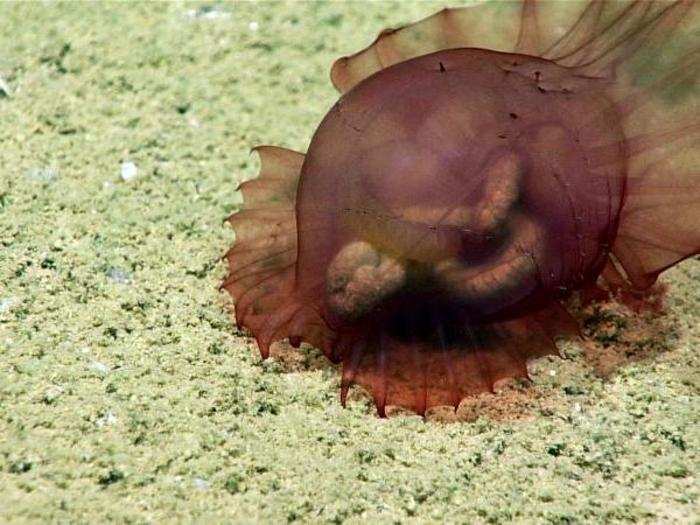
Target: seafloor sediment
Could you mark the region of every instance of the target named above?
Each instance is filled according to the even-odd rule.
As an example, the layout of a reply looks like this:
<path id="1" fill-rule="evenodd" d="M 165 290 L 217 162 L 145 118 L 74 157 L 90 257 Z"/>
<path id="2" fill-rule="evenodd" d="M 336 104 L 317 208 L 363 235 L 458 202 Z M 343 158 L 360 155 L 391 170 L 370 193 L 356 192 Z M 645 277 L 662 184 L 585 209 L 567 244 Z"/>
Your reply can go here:
<path id="1" fill-rule="evenodd" d="M 665 315 L 637 317 L 618 305 L 590 306 L 578 313 L 589 342 L 563 344 L 566 361 L 549 357 L 533 365 L 534 385 L 508 385 L 499 393 L 465 401 L 456 415 L 438 410 L 425 422 L 409 414 L 378 421 L 370 402 L 356 390 L 347 410 L 337 403 L 339 373 L 312 348 L 296 354 L 276 346 L 277 359 L 261 363 L 251 341 L 237 332 L 225 310 L 229 299 L 216 290 L 226 268 L 217 261 L 234 236 L 222 220 L 236 208 L 236 182 L 257 172 L 256 159 L 248 154 L 251 146 L 266 142 L 304 151 L 318 121 L 337 98 L 327 78 L 331 60 L 365 46 L 382 27 L 417 19 L 443 7 L 436 2 L 396 3 L 90 4 L 17 3 L 0 5 L 0 317 L 0 521 L 142 522 L 159 521 L 416 521 L 687 522 L 697 519 L 700 364 L 700 263 L 688 260 L 662 278 L 670 287 Z"/>

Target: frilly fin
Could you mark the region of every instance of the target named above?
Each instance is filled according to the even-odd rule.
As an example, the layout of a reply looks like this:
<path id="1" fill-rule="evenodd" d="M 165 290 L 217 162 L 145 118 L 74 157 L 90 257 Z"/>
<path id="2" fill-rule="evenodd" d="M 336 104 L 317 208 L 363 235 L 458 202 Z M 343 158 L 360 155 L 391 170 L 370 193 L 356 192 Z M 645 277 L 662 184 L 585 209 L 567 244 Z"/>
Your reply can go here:
<path id="1" fill-rule="evenodd" d="M 305 341 L 318 346 L 323 342 L 324 323 L 298 295 L 295 285 L 295 275 L 297 255 L 297 231 L 295 206 L 297 189 L 304 155 L 287 149 L 270 146 L 261 146 L 254 149 L 260 156 L 261 167 L 259 176 L 240 185 L 244 203 L 243 208 L 228 219 L 236 234 L 235 244 L 224 256 L 229 264 L 229 273 L 221 286 L 234 298 L 237 324 L 250 330 L 258 342 L 262 357 L 267 358 L 271 342 L 288 337 L 295 344 Z"/>

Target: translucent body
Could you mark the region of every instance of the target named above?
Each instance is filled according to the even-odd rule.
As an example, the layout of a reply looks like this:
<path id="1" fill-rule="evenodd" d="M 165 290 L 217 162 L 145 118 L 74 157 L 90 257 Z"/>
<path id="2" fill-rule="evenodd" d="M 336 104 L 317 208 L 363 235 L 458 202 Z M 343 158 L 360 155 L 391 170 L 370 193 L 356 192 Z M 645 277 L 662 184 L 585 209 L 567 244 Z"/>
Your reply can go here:
<path id="1" fill-rule="evenodd" d="M 700 251 L 700 183 L 697 172 L 698 117 L 697 50 L 690 44 L 672 49 L 662 64 L 652 58 L 669 40 L 690 42 L 697 29 L 697 8 L 693 2 L 656 3 L 522 3 L 515 11 L 513 3 L 444 11 L 412 26 L 383 33 L 369 49 L 338 61 L 331 72 L 335 85 L 346 92 L 322 121 L 305 156 L 279 148 L 261 147 L 261 177 L 242 186 L 246 209 L 231 218 L 238 240 L 227 256 L 232 270 L 223 286 L 235 297 L 237 321 L 255 334 L 265 358 L 271 341 L 287 338 L 296 346 L 303 341 L 321 347 L 330 359 L 343 362 L 342 401 L 353 382 L 369 389 L 382 416 L 387 404 L 404 406 L 423 414 L 431 405 L 457 405 L 464 396 L 488 390 L 500 379 L 525 375 L 528 359 L 556 351 L 552 338 L 577 331 L 559 301 L 576 290 L 591 290 L 602 277 L 609 288 L 646 289 L 666 267 Z M 491 18 L 502 30 L 480 36 L 475 29 Z"/>
<path id="2" fill-rule="evenodd" d="M 298 287 L 312 289 L 319 285 L 315 266 L 327 267 L 343 246 L 361 240 L 405 266 L 404 293 L 427 287 L 429 296 L 457 302 L 471 318 L 503 318 L 561 290 L 575 288 L 598 275 L 615 234 L 624 190 L 624 159 L 591 169 L 585 145 L 595 140 L 618 142 L 623 135 L 614 111 L 594 86 L 596 81 L 571 80 L 568 91 L 543 89 L 529 71 L 538 70 L 540 79 L 556 75 L 567 81 L 565 69 L 526 57 L 471 49 L 459 49 L 439 52 L 401 63 L 364 82 L 342 99 L 329 113 L 317 131 L 304 164 L 298 202 L 300 224 L 318 224 L 321 228 L 300 236 Z M 596 116 L 571 123 L 570 114 Z"/>

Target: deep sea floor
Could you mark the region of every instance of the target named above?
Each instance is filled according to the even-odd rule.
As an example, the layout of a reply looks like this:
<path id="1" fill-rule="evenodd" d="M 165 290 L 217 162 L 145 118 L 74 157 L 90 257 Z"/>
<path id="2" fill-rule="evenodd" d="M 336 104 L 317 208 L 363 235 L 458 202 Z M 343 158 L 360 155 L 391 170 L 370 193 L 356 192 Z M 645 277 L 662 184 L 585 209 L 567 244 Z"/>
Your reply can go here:
<path id="1" fill-rule="evenodd" d="M 314 349 L 275 348 L 277 358 L 261 364 L 254 342 L 238 332 L 227 311 L 231 300 L 216 288 L 226 270 L 219 259 L 234 237 L 223 219 L 238 207 L 237 182 L 255 175 L 258 161 L 249 148 L 264 142 L 304 151 L 317 124 L 337 97 L 327 77 L 332 60 L 368 44 L 383 27 L 414 20 L 443 7 L 441 2 L 361 3 L 96 3 L 92 4 L 36 2 L 0 5 L 0 409 L 0 522 L 37 522 L 307 522 L 609 522 L 692 523 L 698 521 L 698 448 L 700 433 L 700 262 L 687 261 L 663 277 L 669 288 L 665 315 L 638 317 L 616 304 L 598 305 L 578 312 L 588 341 L 561 344 L 567 359 L 547 358 L 532 365 L 533 385 L 514 384 L 496 394 L 465 401 L 457 414 L 437 412 L 426 420 L 402 413 L 380 421 L 367 397 L 356 391 L 347 410 L 338 404 L 339 373 Z"/>

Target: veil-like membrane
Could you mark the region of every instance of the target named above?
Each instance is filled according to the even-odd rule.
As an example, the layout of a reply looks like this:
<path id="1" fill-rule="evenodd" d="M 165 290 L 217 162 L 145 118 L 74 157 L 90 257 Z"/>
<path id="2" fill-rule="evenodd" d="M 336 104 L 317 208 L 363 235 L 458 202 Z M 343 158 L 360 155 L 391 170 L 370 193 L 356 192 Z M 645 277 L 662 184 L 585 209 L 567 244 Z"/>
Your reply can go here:
<path id="1" fill-rule="evenodd" d="M 556 352 L 555 337 L 577 333 L 575 324 L 559 302 L 574 290 L 594 290 L 599 276 L 612 288 L 642 291 L 650 287 L 663 269 L 700 252 L 700 4 L 692 0 L 665 1 L 493 0 L 439 12 L 419 22 L 382 32 L 368 48 L 334 62 L 331 81 L 344 94 L 317 129 L 307 155 L 271 147 L 259 148 L 262 162 L 260 177 L 241 186 L 245 207 L 230 219 L 237 241 L 227 255 L 231 272 L 222 286 L 235 298 L 237 322 L 255 335 L 264 358 L 272 342 L 287 338 L 296 346 L 303 341 L 321 348 L 332 361 L 344 363 L 340 397 L 344 404 L 350 386 L 357 383 L 370 391 L 382 416 L 387 405 L 400 405 L 422 414 L 433 405 L 458 405 L 463 397 L 490 390 L 501 379 L 526 376 L 528 359 Z"/>
<path id="2" fill-rule="evenodd" d="M 423 55 L 447 49 L 474 47 L 505 52 L 519 52 L 540 56 L 558 42 L 576 22 L 589 2 L 574 0 L 569 1 L 547 0 L 538 2 L 534 1 L 481 1 L 465 7 L 444 9 L 418 22 L 394 29 L 383 30 L 370 46 L 355 54 L 341 58 L 334 63 L 331 70 L 331 80 L 338 90 L 345 92 L 361 81 L 380 70 L 400 62 Z"/>

